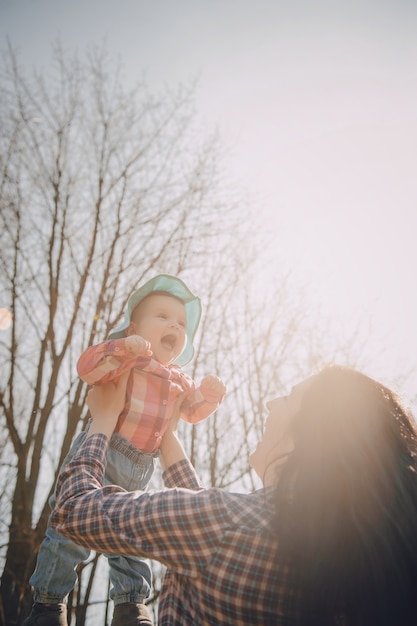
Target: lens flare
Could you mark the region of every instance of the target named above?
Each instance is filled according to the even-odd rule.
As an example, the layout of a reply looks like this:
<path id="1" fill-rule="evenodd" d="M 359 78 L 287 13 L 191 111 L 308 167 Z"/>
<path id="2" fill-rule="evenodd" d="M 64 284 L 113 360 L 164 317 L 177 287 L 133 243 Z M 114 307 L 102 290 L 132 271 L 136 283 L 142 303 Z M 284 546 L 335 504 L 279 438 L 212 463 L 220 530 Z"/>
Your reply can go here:
<path id="1" fill-rule="evenodd" d="M 11 312 L 6 308 L 0 308 L 0 330 L 5 330 L 9 329 L 12 323 L 13 318 Z"/>

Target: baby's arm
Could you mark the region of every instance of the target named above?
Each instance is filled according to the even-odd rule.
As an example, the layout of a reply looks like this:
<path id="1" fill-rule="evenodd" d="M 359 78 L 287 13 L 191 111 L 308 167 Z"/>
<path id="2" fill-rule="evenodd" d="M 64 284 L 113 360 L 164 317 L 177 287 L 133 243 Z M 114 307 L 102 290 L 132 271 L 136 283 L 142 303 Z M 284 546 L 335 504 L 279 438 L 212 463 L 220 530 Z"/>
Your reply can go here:
<path id="1" fill-rule="evenodd" d="M 101 343 L 87 348 L 81 356 L 77 364 L 77 370 L 80 378 L 90 385 L 97 384 L 102 384 L 114 380 L 126 371 L 130 370 L 138 357 L 143 356 L 149 357 L 152 353 L 150 349 L 150 344 L 143 338 L 137 335 L 132 335 L 125 338 L 110 340 Z"/>
<path id="2" fill-rule="evenodd" d="M 222 380 L 216 376 L 209 375 L 203 378 L 199 386 L 192 395 L 188 397 L 186 403 L 182 405 L 181 417 L 191 423 L 198 423 L 213 413 L 219 406 L 226 392 L 226 387 Z"/>
<path id="3" fill-rule="evenodd" d="M 137 335 L 130 335 L 124 339 L 125 345 L 126 350 L 133 356 L 152 356 L 151 344 L 141 336 Z"/>
<path id="4" fill-rule="evenodd" d="M 211 403 L 220 404 L 223 398 L 226 393 L 226 387 L 222 380 L 216 376 L 208 375 L 201 380 L 200 387 L 200 391 L 204 398 L 206 402 Z"/>

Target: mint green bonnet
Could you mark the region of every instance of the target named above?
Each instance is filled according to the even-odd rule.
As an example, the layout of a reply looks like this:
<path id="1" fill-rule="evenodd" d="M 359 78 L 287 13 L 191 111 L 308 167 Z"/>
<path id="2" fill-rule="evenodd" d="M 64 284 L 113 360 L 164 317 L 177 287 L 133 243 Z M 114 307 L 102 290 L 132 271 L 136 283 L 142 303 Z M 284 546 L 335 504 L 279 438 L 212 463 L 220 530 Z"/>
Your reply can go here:
<path id="1" fill-rule="evenodd" d="M 180 278 L 165 274 L 160 274 L 151 279 L 132 293 L 128 300 L 123 322 L 110 332 L 109 339 L 116 339 L 125 337 L 125 331 L 129 327 L 131 319 L 131 315 L 136 306 L 147 296 L 153 292 L 165 292 L 179 299 L 184 303 L 186 314 L 186 332 L 187 342 L 184 350 L 180 356 L 176 359 L 175 364 L 182 366 L 186 364 L 193 358 L 194 352 L 193 340 L 199 324 L 201 316 L 201 299 L 194 294 Z"/>

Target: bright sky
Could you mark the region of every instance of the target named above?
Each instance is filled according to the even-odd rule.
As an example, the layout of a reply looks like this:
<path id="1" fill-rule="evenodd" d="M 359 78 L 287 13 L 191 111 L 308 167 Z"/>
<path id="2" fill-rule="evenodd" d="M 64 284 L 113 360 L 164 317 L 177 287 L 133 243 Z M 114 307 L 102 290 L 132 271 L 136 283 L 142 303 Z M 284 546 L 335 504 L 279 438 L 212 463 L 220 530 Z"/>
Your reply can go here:
<path id="1" fill-rule="evenodd" d="M 120 55 L 129 81 L 136 82 L 145 71 L 151 86 L 172 85 L 200 76 L 197 98 L 198 114 L 209 127 L 217 124 L 225 140 L 235 146 L 227 162 L 227 173 L 236 184 L 243 185 L 263 208 L 269 232 L 275 234 L 280 264 L 285 263 L 293 269 L 294 281 L 310 284 L 312 306 L 318 305 L 346 329 L 358 319 L 373 320 L 367 350 L 368 373 L 393 381 L 397 373 L 415 368 L 405 391 L 411 396 L 417 391 L 417 300 L 415 296 L 417 257 L 417 3 L 413 0 L 152 0 L 0 0 L 0 33 L 4 47 L 7 35 L 27 66 L 48 64 L 52 43 L 60 38 L 65 47 L 83 52 L 87 44 L 106 41 L 108 50 Z"/>

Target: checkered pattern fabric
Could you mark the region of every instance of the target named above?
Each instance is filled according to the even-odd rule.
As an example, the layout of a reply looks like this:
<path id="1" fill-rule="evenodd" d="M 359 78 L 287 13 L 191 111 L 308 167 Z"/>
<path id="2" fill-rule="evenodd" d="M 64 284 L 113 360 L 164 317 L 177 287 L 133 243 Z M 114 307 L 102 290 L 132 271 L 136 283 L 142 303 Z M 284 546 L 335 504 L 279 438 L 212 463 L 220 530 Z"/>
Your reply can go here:
<path id="1" fill-rule="evenodd" d="M 116 486 L 102 486 L 108 440 L 104 435 L 96 434 L 89 437 L 79 452 L 61 473 L 58 484 L 58 503 L 51 520 L 56 530 L 82 545 L 100 552 L 117 552 L 155 559 L 166 565 L 167 570 L 160 598 L 158 624 L 165 626 L 223 626 L 293 624 L 292 616 L 288 614 L 288 600 L 291 596 L 286 569 L 280 565 L 277 545 L 271 530 L 273 511 L 269 490 L 262 489 L 250 494 L 229 493 L 219 489 L 203 489 L 192 467 L 186 459 L 167 469 L 163 476 L 167 490 L 155 492 L 127 492 Z"/>

